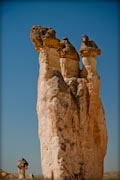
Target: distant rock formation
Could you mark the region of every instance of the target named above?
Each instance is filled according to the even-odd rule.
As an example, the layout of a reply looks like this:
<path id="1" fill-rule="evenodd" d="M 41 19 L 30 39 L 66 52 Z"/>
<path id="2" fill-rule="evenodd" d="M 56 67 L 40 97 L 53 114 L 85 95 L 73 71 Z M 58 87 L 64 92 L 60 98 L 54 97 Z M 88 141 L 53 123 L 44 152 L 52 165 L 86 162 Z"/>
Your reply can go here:
<path id="1" fill-rule="evenodd" d="M 18 174 L 12 173 L 7 172 L 1 169 L 0 170 L 0 180 L 9 180 L 7 179 L 11 180 L 9 179 L 14 180 L 18 179 Z"/>
<path id="2" fill-rule="evenodd" d="M 26 174 L 25 174 L 29 164 L 28 163 L 23 157 L 21 161 L 20 159 L 17 165 L 18 171 L 18 178 L 20 179 L 24 179 L 26 176 Z"/>
<path id="3" fill-rule="evenodd" d="M 5 171 L 1 169 L 0 170 L 0 180 L 15 180 L 20 179 L 18 178 L 22 176 L 18 176 L 20 175 L 19 174 L 15 173 L 10 173 Z M 28 179 L 29 180 L 31 179 L 38 180 L 36 179 L 41 180 L 39 179 L 43 180 L 43 177 L 36 177 L 31 173 L 30 172 L 29 176 L 23 177 L 22 178 L 22 180 Z"/>
<path id="4" fill-rule="evenodd" d="M 100 97 L 100 78 L 96 70 L 96 56 L 102 52 L 96 47 L 92 47 L 89 49 L 86 44 L 86 49 L 82 48 L 79 54 L 82 56 L 83 70 L 80 70 L 79 59 L 79 55 L 73 46 L 66 37 L 61 41 L 56 38 L 56 32 L 51 28 L 46 28 L 39 26 L 33 26 L 31 30 L 30 36 L 36 50 L 40 52 L 39 59 L 40 68 L 38 80 L 37 112 L 38 118 L 38 131 L 40 140 L 41 156 L 43 174 L 46 179 L 55 180 L 87 180 L 89 179 L 94 180 L 102 178 L 104 171 L 104 159 L 107 147 L 107 134 L 104 110 Z"/>

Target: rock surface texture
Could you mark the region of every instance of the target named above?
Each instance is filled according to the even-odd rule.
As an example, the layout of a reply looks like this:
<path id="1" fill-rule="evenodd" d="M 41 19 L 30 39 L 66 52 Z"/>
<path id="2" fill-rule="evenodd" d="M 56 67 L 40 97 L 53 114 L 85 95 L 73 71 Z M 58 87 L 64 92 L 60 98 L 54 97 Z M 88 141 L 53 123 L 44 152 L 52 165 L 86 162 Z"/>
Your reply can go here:
<path id="1" fill-rule="evenodd" d="M 38 131 L 40 140 L 42 168 L 44 177 L 51 180 L 92 180 L 101 179 L 104 171 L 104 159 L 107 147 L 107 134 L 104 110 L 102 104 L 99 94 L 100 94 L 100 78 L 96 70 L 96 56 L 101 53 L 97 46 L 91 45 L 89 48 L 84 40 L 80 50 L 80 55 L 82 56 L 83 66 L 83 70 L 80 70 L 79 61 L 79 56 L 72 44 L 71 44 L 67 38 L 62 39 L 61 41 L 56 38 L 56 32 L 51 28 L 44 28 L 40 26 L 33 26 L 31 32 L 31 39 L 35 46 L 35 49 L 40 52 L 39 59 L 40 68 L 38 80 L 37 116 L 38 114 L 39 129 Z"/>

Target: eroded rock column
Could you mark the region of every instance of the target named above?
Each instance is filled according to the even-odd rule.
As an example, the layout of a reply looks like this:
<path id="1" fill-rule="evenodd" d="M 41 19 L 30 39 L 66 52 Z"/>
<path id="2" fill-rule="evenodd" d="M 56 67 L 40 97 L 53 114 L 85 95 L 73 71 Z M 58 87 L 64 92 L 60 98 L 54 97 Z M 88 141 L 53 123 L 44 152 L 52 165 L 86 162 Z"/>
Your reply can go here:
<path id="1" fill-rule="evenodd" d="M 40 136 L 42 166 L 43 174 L 46 179 L 60 179 L 65 172 L 62 164 L 64 160 L 63 157 L 62 152 L 65 148 L 63 144 L 64 140 L 60 132 L 64 129 L 65 123 L 64 118 L 69 106 L 68 102 L 71 98 L 70 91 L 65 83 L 63 78 L 60 72 L 61 72 L 59 58 L 60 60 L 60 45 L 59 41 L 56 37 L 53 29 L 44 28 L 37 26 L 32 28 L 31 34 L 31 38 L 36 48 L 40 53 L 39 57 L 40 69 L 38 81 L 38 91 L 37 106 L 38 124 L 39 122 L 38 128 L 39 138 Z"/>
<path id="2" fill-rule="evenodd" d="M 102 103 L 100 97 L 100 78 L 97 72 L 96 71 L 96 57 L 101 54 L 101 51 L 97 46 L 94 41 L 89 41 L 89 40 L 88 36 L 83 36 L 82 40 L 82 44 L 80 50 L 80 55 L 82 58 L 83 66 L 83 70 L 82 75 L 86 85 L 87 89 L 86 103 L 87 105 L 85 109 L 87 108 L 87 112 L 86 113 L 82 113 L 83 115 L 86 114 L 86 119 L 84 122 L 83 128 L 86 128 L 83 132 L 84 136 L 85 139 L 83 140 L 84 144 L 82 147 L 84 149 L 83 153 L 84 171 L 85 169 L 84 175 L 85 179 L 101 179 L 103 175 L 104 171 L 104 158 L 106 153 L 107 147 L 107 131 L 106 126 L 105 115 Z M 86 101 L 82 102 L 81 96 L 79 100 L 82 105 Z M 80 116 L 83 120 L 84 118 L 85 117 L 82 118 L 81 114 Z M 83 110 L 80 110 L 80 114 L 81 112 Z"/>
<path id="3" fill-rule="evenodd" d="M 25 179 L 26 177 L 26 171 L 28 167 L 28 165 L 29 165 L 27 161 L 23 158 L 21 161 L 20 159 L 17 165 L 18 171 L 18 179 Z"/>
<path id="4" fill-rule="evenodd" d="M 77 77 L 78 79 L 80 70 L 79 60 L 79 56 L 72 44 L 69 42 L 68 38 L 63 38 L 60 42 L 61 51 L 60 52 L 60 62 L 61 72 L 64 79 L 73 77 Z"/>
<path id="5" fill-rule="evenodd" d="M 87 56 L 82 56 L 85 70 L 85 74 L 80 71 L 78 54 L 73 46 L 66 37 L 60 41 L 56 38 L 56 32 L 51 28 L 45 28 L 38 26 L 34 26 L 31 31 L 31 38 L 36 50 L 40 52 L 39 58 L 40 68 L 38 80 L 37 114 L 38 116 L 38 132 L 40 140 L 41 156 L 43 174 L 46 179 L 55 180 L 88 180 L 101 179 L 103 175 L 104 158 L 107 146 L 107 134 L 103 107 L 99 96 L 100 84 L 100 79 L 96 71 L 96 60 L 93 55 Z M 88 61 L 93 59 L 92 64 Z M 88 44 L 84 46 L 87 48 Z M 81 52 L 83 54 L 83 48 Z"/>

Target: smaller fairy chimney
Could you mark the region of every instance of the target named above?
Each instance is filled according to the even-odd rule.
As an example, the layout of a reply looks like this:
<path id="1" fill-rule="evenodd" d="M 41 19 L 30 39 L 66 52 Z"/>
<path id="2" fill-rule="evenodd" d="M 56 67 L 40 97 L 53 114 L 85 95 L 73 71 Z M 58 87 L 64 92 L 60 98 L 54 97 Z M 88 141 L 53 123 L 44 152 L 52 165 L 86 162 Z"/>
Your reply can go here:
<path id="1" fill-rule="evenodd" d="M 96 70 L 96 56 L 100 55 L 101 53 L 101 51 L 95 43 L 94 41 L 90 41 L 87 35 L 84 35 L 81 40 L 82 40 L 82 43 L 80 49 L 80 56 L 82 57 L 83 69 L 81 73 L 81 77 L 88 77 L 86 78 L 91 79 L 93 76 L 97 75 Z"/>
<path id="2" fill-rule="evenodd" d="M 69 38 L 63 38 L 60 42 L 61 49 L 60 54 L 61 54 L 60 61 L 61 72 L 64 79 L 66 78 L 77 77 L 79 76 L 79 68 L 80 70 L 79 63 L 79 56 L 77 52 L 73 46 L 68 39 Z"/>
<path id="3" fill-rule="evenodd" d="M 29 165 L 27 161 L 26 161 L 23 157 L 21 161 L 20 159 L 17 165 L 18 171 L 18 179 L 24 179 L 25 177 L 26 170 L 28 169 L 28 165 Z"/>

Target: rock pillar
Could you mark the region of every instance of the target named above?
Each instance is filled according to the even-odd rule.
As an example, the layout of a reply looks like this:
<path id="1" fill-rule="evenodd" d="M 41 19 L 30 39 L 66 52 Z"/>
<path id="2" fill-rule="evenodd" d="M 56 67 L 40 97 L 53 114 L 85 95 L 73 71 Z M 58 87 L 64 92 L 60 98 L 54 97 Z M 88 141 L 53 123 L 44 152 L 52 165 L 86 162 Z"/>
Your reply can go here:
<path id="1" fill-rule="evenodd" d="M 80 72 L 79 61 L 79 56 L 75 49 L 66 37 L 61 41 L 57 40 L 55 31 L 51 28 L 45 28 L 38 26 L 34 26 L 31 31 L 31 39 L 35 46 L 35 49 L 40 52 L 39 58 L 40 68 L 38 80 L 37 114 L 38 116 L 38 132 L 40 141 L 42 168 L 45 179 L 54 180 L 94 180 L 102 178 L 104 169 L 104 157 L 106 153 L 107 145 L 107 135 L 104 111 L 99 94 L 100 86 L 100 79 L 96 72 L 96 61 L 95 56 L 91 55 L 87 56 L 82 56 L 85 70 L 84 76 L 82 76 L 82 72 Z M 86 52 L 82 48 L 81 55 Z"/>
<path id="2" fill-rule="evenodd" d="M 28 167 L 28 162 L 24 159 L 21 160 L 20 159 L 17 165 L 18 171 L 18 179 L 25 179 L 26 175 L 26 171 Z"/>
<path id="3" fill-rule="evenodd" d="M 61 40 L 60 43 L 61 48 L 60 55 L 60 61 L 61 73 L 64 79 L 67 78 L 75 77 L 79 77 L 80 66 L 79 65 L 79 56 L 76 51 L 75 49 L 69 41 L 68 38 L 65 38 Z"/>

